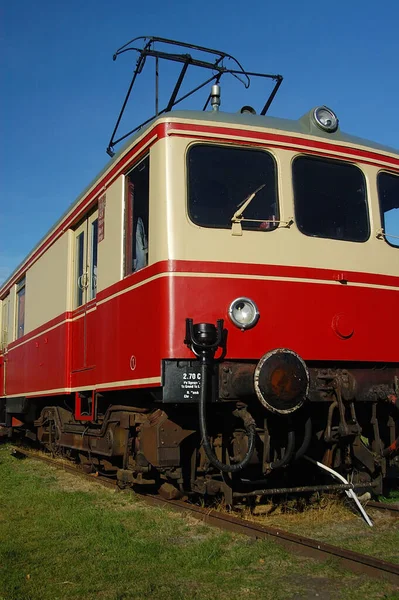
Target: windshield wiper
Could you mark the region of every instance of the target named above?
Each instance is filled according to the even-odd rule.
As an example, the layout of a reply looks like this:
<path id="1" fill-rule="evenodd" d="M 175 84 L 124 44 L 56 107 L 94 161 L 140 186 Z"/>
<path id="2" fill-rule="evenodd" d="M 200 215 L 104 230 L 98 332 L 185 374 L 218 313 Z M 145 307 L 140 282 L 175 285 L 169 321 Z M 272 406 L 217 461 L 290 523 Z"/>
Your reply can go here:
<path id="1" fill-rule="evenodd" d="M 249 205 L 258 192 L 263 189 L 266 185 L 266 183 L 263 183 L 262 185 L 258 187 L 255 191 L 248 196 L 241 202 L 239 204 L 236 211 L 233 215 L 230 222 L 235 223 L 240 222 L 243 218 L 243 214 L 245 210 Z"/>
<path id="2" fill-rule="evenodd" d="M 254 198 L 266 185 L 266 183 L 264 183 L 248 196 L 238 205 L 237 209 L 233 215 L 231 219 L 232 227 L 232 235 L 238 236 L 242 236 L 242 229 L 241 222 L 243 221 L 256 222 L 264 224 L 268 223 L 278 227 L 280 226 L 290 228 L 294 221 L 292 217 L 287 221 L 276 220 L 273 216 L 273 219 L 248 219 L 244 218 L 243 214 L 245 210 L 249 205 Z"/>

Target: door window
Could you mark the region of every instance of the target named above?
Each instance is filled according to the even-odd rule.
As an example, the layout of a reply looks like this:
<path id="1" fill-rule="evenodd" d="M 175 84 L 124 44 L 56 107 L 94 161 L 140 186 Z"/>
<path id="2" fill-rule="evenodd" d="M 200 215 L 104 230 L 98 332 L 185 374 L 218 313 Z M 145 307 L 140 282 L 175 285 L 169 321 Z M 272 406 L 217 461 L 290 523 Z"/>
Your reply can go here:
<path id="1" fill-rule="evenodd" d="M 16 337 L 19 338 L 24 335 L 25 311 L 25 277 L 19 281 L 17 285 L 17 332 Z"/>
<path id="2" fill-rule="evenodd" d="M 75 284 L 74 301 L 75 307 L 81 306 L 96 297 L 97 289 L 98 246 L 98 211 L 87 217 L 75 231 L 75 257 L 74 278 Z"/>

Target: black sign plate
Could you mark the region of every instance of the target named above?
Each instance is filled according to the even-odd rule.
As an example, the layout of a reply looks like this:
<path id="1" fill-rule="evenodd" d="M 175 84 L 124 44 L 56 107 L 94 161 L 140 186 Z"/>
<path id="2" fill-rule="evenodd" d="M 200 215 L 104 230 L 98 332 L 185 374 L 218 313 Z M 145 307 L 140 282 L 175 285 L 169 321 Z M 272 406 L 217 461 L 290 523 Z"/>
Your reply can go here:
<path id="1" fill-rule="evenodd" d="M 168 403 L 198 403 L 200 395 L 201 383 L 201 368 L 199 362 L 195 360 L 190 361 L 184 360 L 165 360 L 163 363 L 163 402 Z M 212 397 L 207 400 L 215 401 L 216 397 L 216 385 L 217 379 L 216 375 L 217 367 L 215 365 L 212 377 L 212 385 L 209 394 Z"/>

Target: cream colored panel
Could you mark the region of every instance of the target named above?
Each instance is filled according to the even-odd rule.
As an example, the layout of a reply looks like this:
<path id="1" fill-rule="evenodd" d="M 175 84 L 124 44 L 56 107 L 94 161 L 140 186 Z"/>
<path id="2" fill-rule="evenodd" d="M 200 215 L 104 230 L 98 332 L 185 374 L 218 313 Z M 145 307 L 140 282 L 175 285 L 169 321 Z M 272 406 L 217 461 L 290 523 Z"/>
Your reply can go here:
<path id="1" fill-rule="evenodd" d="M 25 335 L 31 331 L 68 310 L 70 306 L 70 235 L 67 231 L 54 244 L 26 273 L 25 320 Z"/>
<path id="2" fill-rule="evenodd" d="M 172 256 L 172 251 L 169 246 L 173 243 L 173 234 L 170 233 L 175 231 L 174 213 L 175 205 L 172 200 L 173 196 L 173 186 L 172 188 L 173 177 L 168 178 L 167 174 L 170 173 L 170 163 L 174 140 L 168 138 L 164 138 L 158 142 L 151 148 L 150 157 L 150 175 L 149 250 L 149 265 L 164 260 Z M 182 175 L 177 174 L 178 182 Z"/>
<path id="3" fill-rule="evenodd" d="M 168 258 L 168 242 L 171 238 L 168 234 L 169 229 L 173 229 L 173 204 L 167 205 L 166 200 L 168 189 L 168 181 L 166 175 L 168 167 L 168 156 L 167 149 L 171 144 L 171 139 L 163 139 L 154 145 L 150 150 L 149 225 L 148 240 L 149 244 L 148 265 Z M 122 279 L 124 275 L 124 221 L 125 199 L 125 178 L 121 175 L 116 182 L 106 191 L 106 201 L 104 227 L 105 235 L 104 240 L 98 244 L 98 268 L 97 293 Z"/>
<path id="4" fill-rule="evenodd" d="M 115 283 L 121 279 L 123 275 L 123 231 L 124 209 L 124 177 L 120 176 L 106 191 L 106 201 L 104 219 L 104 238 L 98 245 L 97 293 Z"/>
<path id="5" fill-rule="evenodd" d="M 16 306 L 17 302 L 16 291 L 16 285 L 13 285 L 10 291 L 9 297 L 10 299 L 9 303 L 8 318 L 8 345 L 16 339 Z"/>
<path id="6" fill-rule="evenodd" d="M 265 232 L 243 231 L 243 236 L 231 236 L 231 230 L 203 228 L 191 223 L 187 215 L 186 198 L 186 152 L 190 141 L 174 137 L 170 143 L 174 146 L 167 148 L 167 163 L 171 170 L 171 178 L 167 185 L 168 215 L 167 221 L 168 245 L 157 250 L 174 259 L 177 259 L 303 266 L 336 269 L 347 271 L 362 271 L 395 275 L 399 275 L 399 252 L 375 236 L 376 230 L 381 226 L 375 180 L 377 168 L 367 165 L 359 165 L 365 173 L 368 186 L 371 233 L 369 241 L 362 243 L 357 243 L 311 237 L 302 234 L 294 223 L 289 229 L 281 227 L 274 231 Z M 277 148 L 270 151 L 275 157 L 278 165 L 279 189 L 281 220 L 287 220 L 295 216 L 291 172 L 291 163 L 296 153 Z"/>

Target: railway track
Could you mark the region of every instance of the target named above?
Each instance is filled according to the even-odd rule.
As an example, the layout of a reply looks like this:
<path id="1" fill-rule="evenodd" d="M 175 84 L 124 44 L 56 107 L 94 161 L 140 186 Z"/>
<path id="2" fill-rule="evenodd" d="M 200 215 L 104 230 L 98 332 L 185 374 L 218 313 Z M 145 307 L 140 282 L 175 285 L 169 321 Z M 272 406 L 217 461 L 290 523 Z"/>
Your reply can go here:
<path id="1" fill-rule="evenodd" d="M 291 552 L 323 561 L 333 559 L 342 567 L 359 574 L 364 574 L 370 577 L 384 579 L 399 587 L 399 565 L 309 538 L 285 531 L 281 529 L 262 525 L 213 509 L 205 508 L 179 500 L 167 500 L 159 496 L 149 495 L 139 496 L 143 501 L 152 505 L 164 507 L 187 514 L 208 524 L 234 533 L 241 534 L 257 539 L 271 539 L 283 546 Z M 45 462 L 57 468 L 92 481 L 94 480 L 104 486 L 116 488 L 117 484 L 115 480 L 99 475 L 88 474 L 81 470 L 57 459 L 22 448 L 18 447 L 11 451 L 16 455 L 20 454 L 24 456 Z M 375 502 L 369 502 L 367 506 L 375 510 L 382 511 L 389 514 L 395 518 L 399 518 L 399 506 Z"/>

